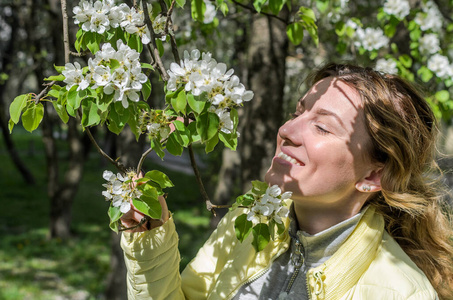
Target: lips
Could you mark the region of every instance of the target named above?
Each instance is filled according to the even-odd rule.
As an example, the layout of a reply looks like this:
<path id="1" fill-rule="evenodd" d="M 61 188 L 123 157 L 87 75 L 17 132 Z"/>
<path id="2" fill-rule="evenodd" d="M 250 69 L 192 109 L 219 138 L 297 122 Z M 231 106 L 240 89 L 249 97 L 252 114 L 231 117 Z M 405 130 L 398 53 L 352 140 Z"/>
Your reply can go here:
<path id="1" fill-rule="evenodd" d="M 289 155 L 286 154 L 282 152 L 281 152 L 276 156 L 291 163 L 292 164 L 299 166 L 302 166 L 303 164 L 294 158 Z"/>

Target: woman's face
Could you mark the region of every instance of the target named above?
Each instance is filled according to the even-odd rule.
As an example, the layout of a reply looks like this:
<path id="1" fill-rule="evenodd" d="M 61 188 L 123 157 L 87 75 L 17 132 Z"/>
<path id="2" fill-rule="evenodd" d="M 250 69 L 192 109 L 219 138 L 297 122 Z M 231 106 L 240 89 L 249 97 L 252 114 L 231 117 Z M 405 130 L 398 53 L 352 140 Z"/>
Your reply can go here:
<path id="1" fill-rule="evenodd" d="M 295 204 L 309 207 L 322 207 L 326 205 L 342 206 L 350 201 L 351 197 L 361 194 L 358 189 L 362 187 L 364 181 L 372 175 L 373 166 L 368 157 L 366 149 L 371 141 L 365 127 L 361 98 L 355 90 L 339 79 L 329 77 L 318 82 L 299 102 L 293 118 L 280 127 L 277 139 L 277 148 L 271 166 L 266 175 L 266 181 L 272 185 L 277 184 L 286 191 L 292 191 Z"/>

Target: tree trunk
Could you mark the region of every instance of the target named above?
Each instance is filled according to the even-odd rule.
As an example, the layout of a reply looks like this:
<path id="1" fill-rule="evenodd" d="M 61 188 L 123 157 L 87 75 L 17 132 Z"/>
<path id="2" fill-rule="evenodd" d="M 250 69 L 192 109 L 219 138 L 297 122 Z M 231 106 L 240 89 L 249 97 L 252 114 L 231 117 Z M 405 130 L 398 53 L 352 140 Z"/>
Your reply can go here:
<path id="1" fill-rule="evenodd" d="M 282 22 L 273 18 L 254 15 L 252 23 L 250 45 L 248 51 L 248 87 L 255 92 L 253 100 L 244 106 L 245 117 L 242 118 L 242 133 L 240 146 L 243 192 L 251 188 L 250 181 L 259 179 L 263 180 L 265 174 L 275 153 L 276 137 L 279 127 L 283 120 L 283 101 L 285 78 L 285 61 L 287 54 L 288 42 L 286 34 L 286 25 Z"/>
<path id="2" fill-rule="evenodd" d="M 35 184 L 35 179 L 33 175 L 20 158 L 8 130 L 6 108 L 7 104 L 4 98 L 5 94 L 5 90 L 8 80 L 6 80 L 0 84 L 0 126 L 7 150 L 14 164 L 24 180 L 26 184 L 31 185 Z M 10 14 L 8 22 L 11 27 L 11 31 L 9 41 L 8 41 L 3 53 L 0 53 L 2 70 L 5 74 L 10 75 L 14 58 L 17 52 L 17 48 L 15 44 L 17 32 L 19 28 L 19 23 L 16 14 Z"/>

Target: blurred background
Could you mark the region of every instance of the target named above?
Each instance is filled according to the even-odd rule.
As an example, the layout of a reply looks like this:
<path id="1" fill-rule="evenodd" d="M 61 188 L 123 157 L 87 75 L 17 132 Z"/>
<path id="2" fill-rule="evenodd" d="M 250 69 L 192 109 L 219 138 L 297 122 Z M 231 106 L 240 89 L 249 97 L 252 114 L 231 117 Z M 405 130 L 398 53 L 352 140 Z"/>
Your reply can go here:
<path id="1" fill-rule="evenodd" d="M 104 169 L 115 171 L 96 151 L 83 131 L 73 121 L 63 124 L 50 104 L 45 106 L 45 117 L 38 130 L 30 134 L 18 124 L 10 135 L 8 128 L 9 105 L 17 95 L 31 92 L 38 94 L 43 88 L 43 78 L 56 74 L 53 65 L 64 66 L 62 18 L 60 0 L 0 0 L 0 123 L 2 131 L 0 140 L 0 299 L 125 299 L 125 273 L 118 235 L 109 230 L 107 211 L 109 203 L 101 196 Z M 453 131 L 451 124 L 453 105 L 450 95 L 453 72 L 453 65 L 446 65 L 447 75 L 440 74 L 435 66 L 428 67 L 431 77 L 418 71 L 434 54 L 442 54 L 449 62 L 453 56 L 452 27 L 453 6 L 451 1 L 408 1 L 412 13 L 392 25 L 393 33 L 386 29 L 379 15 L 387 1 L 293 1 L 293 8 L 304 5 L 314 10 L 318 20 L 319 46 L 307 34 L 298 46 L 289 42 L 284 21 L 295 17 L 295 9 L 283 8 L 278 18 L 257 14 L 249 1 L 227 1 L 230 12 L 225 17 L 207 0 L 204 22 L 193 22 L 189 4 L 174 12 L 173 19 L 180 52 L 196 48 L 211 52 L 215 58 L 233 68 L 246 87 L 254 91 L 255 99 L 240 109 L 239 142 L 238 151 L 234 152 L 219 146 L 207 156 L 202 148 L 196 150 L 198 163 L 209 195 L 215 204 L 231 204 L 235 198 L 248 188 L 251 180 L 262 179 L 274 154 L 276 131 L 287 118 L 305 90 L 304 78 L 317 66 L 330 61 L 349 61 L 374 67 L 380 58 L 395 62 L 395 71 L 420 84 L 429 97 L 442 123 L 439 145 L 439 164 L 444 171 L 444 181 L 451 186 L 452 176 Z M 174 216 L 180 238 L 181 270 L 187 264 L 227 210 L 219 210 L 215 218 L 204 207 L 186 152 L 180 157 L 166 157 L 164 162 L 152 153 L 145 162 L 144 170 L 158 169 L 166 173 L 176 185 L 169 191 L 168 204 Z M 142 138 L 137 142 L 130 130 L 125 130 L 118 136 L 99 126 L 92 129 L 98 143 L 111 157 L 118 158 L 128 167 L 135 166 L 149 142 Z M 383 46 L 369 49 L 354 36 L 342 33 L 348 20 L 374 28 L 382 27 L 388 37 Z M 162 107 L 164 101 L 163 86 L 157 77 L 152 80 L 153 90 L 149 101 L 151 106 Z M 413 43 L 427 34 L 435 34 L 438 40 L 428 52 Z M 80 1 L 67 0 L 70 23 L 70 42 L 74 43 L 78 25 L 73 24 L 72 9 Z M 418 34 L 411 24 L 421 12 L 426 24 L 425 29 L 417 22 Z M 167 69 L 171 61 L 171 52 L 167 47 L 163 59 Z M 89 57 L 71 57 L 84 66 Z M 144 51 L 141 56 L 146 60 L 148 54 Z M 431 24 L 440 20 L 440 27 Z M 131 6 L 133 1 L 123 1 Z"/>

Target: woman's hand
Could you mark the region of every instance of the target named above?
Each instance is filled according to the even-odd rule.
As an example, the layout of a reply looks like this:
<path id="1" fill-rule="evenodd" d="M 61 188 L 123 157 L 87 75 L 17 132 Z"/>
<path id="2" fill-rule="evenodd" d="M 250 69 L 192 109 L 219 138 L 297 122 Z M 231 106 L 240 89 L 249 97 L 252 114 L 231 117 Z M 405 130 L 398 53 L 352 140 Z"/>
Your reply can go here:
<path id="1" fill-rule="evenodd" d="M 125 230 L 125 232 L 143 232 L 155 228 L 164 224 L 169 218 L 169 213 L 165 198 L 164 196 L 159 196 L 158 200 L 162 208 L 161 219 L 155 219 L 149 218 L 145 221 L 139 226 L 138 226 L 142 220 L 146 216 L 140 212 L 131 204 L 131 209 L 120 218 L 121 223 L 124 227 L 129 228 L 136 227 L 130 230 Z"/>

